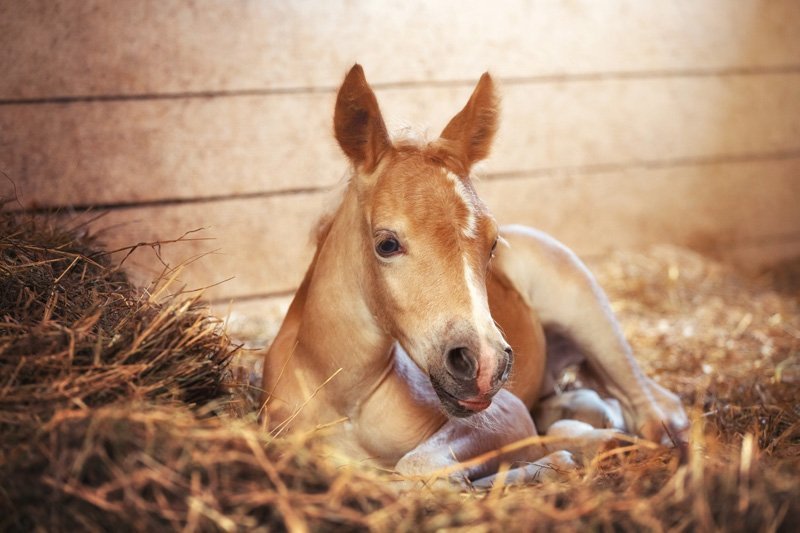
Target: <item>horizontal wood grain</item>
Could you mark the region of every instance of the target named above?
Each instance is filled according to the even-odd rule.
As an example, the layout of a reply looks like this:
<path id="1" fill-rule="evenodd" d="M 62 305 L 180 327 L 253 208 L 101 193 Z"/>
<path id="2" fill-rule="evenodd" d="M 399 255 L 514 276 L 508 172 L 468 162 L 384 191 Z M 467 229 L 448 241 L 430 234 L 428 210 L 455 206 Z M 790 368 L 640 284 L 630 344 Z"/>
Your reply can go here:
<path id="1" fill-rule="evenodd" d="M 769 237 L 800 236 L 800 211 L 796 207 L 800 198 L 800 157 L 791 160 L 726 164 L 603 172 L 591 175 L 566 174 L 548 179 L 500 180 L 478 184 L 480 195 L 502 223 L 520 223 L 535 226 L 557 237 L 580 254 L 597 255 L 615 248 L 641 248 L 650 243 L 674 243 L 724 254 L 724 248 L 756 243 Z"/>
<path id="2" fill-rule="evenodd" d="M 748 243 L 744 243 L 718 250 L 709 252 L 710 256 L 735 265 L 746 272 L 757 274 L 784 261 L 796 260 L 800 255 L 800 237 L 796 235 L 763 237 Z"/>
<path id="3" fill-rule="evenodd" d="M 157 247 L 141 246 L 125 261 L 125 266 L 137 284 L 145 284 L 164 273 L 166 263 L 171 269 L 186 263 L 171 290 L 193 290 L 207 288 L 208 297 L 215 298 L 244 294 L 288 290 L 299 284 L 311 256 L 313 230 L 319 217 L 331 200 L 324 194 L 297 194 L 288 199 L 276 198 L 214 202 L 174 207 L 154 207 L 114 210 L 90 225 L 100 236 L 107 249 L 114 250 L 142 243 L 176 240 L 186 235 L 182 241 Z M 112 256 L 119 262 L 128 252 L 126 248 Z"/>
<path id="4" fill-rule="evenodd" d="M 561 175 L 548 178 L 535 177 L 481 182 L 478 190 L 501 223 L 521 223 L 544 229 L 585 257 L 619 248 L 641 248 L 659 242 L 687 245 L 721 255 L 763 242 L 780 242 L 783 255 L 791 248 L 800 254 L 800 213 L 797 208 L 800 197 L 800 158 L 788 160 L 618 171 L 589 175 Z M 95 223 L 94 227 L 112 227 L 104 235 L 111 249 L 144 241 L 173 239 L 190 230 L 208 228 L 192 237 L 209 237 L 214 241 L 195 241 L 165 246 L 160 250 L 165 261 L 174 266 L 187 259 L 212 251 L 185 271 L 179 280 L 189 288 L 205 287 L 233 278 L 206 291 L 209 298 L 219 300 L 292 291 L 302 278 L 313 250 L 309 236 L 319 214 L 335 204 L 334 194 L 314 193 L 287 197 L 117 210 Z M 127 263 L 141 282 L 150 279 L 162 266 L 150 249 L 141 249 Z"/>
<path id="5" fill-rule="evenodd" d="M 0 166 L 16 184 L 25 206 L 111 204 L 254 194 L 330 186 L 345 177 L 347 164 L 332 137 L 331 119 L 334 94 L 322 94 L 163 101 L 0 106 Z M 648 162 L 666 164 L 684 159 L 747 156 L 800 151 L 800 74 L 780 74 L 755 77 L 699 78 L 656 80 L 620 80 L 504 86 L 502 124 L 492 157 L 481 168 L 486 174 L 521 174 L 573 167 L 624 167 Z M 424 125 L 432 139 L 468 98 L 471 88 L 430 87 L 378 90 L 378 97 L 390 125 L 396 128 L 405 124 Z M 8 193 L 9 183 L 3 181 L 0 190 Z"/>
<path id="6" fill-rule="evenodd" d="M 661 241 L 690 247 L 754 268 L 800 253 L 800 2 L 793 0 L 677 0 L 669 3 L 632 0 L 510 0 L 503 3 L 468 0 L 390 2 L 357 0 L 275 2 L 268 0 L 193 1 L 127 0 L 0 0 L 0 200 L 18 195 L 17 209 L 90 210 L 81 218 L 107 213 L 89 226 L 101 231 L 110 249 L 185 236 L 179 243 L 140 247 L 124 262 L 139 283 L 147 283 L 166 267 L 189 262 L 170 290 L 205 288 L 216 309 L 227 305 L 243 316 L 279 316 L 313 254 L 310 234 L 319 214 L 331 206 L 347 176 L 347 164 L 331 134 L 335 90 L 352 62 L 362 62 L 391 129 L 420 129 L 432 139 L 465 102 L 482 71 L 491 70 L 503 95 L 501 127 L 490 159 L 478 166 L 479 192 L 502 222 L 540 226 L 585 256 L 597 256 L 617 248 L 641 249 Z"/>
<path id="7" fill-rule="evenodd" d="M 676 71 L 797 65 L 800 53 L 796 32 L 800 24 L 800 6 L 794 1 L 725 0 L 650 2 L 631 0 L 576 0 L 568 2 L 513 0 L 501 3 L 472 0 L 377 2 L 367 0 L 280 2 L 245 0 L 210 2 L 143 0 L 39 0 L 23 2 L 0 1 L 0 99 L 31 98 L 76 95 L 160 94 L 261 88 L 279 90 L 335 86 L 353 61 L 363 62 L 375 83 L 425 83 L 444 80 L 471 80 L 488 68 L 502 77 L 521 78 L 555 74 Z"/>

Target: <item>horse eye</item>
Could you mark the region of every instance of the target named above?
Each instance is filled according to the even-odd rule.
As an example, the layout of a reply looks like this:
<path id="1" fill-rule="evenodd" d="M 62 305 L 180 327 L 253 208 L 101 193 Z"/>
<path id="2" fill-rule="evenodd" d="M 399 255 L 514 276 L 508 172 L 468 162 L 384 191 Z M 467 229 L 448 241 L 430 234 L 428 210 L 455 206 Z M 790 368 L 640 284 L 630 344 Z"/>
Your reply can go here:
<path id="1" fill-rule="evenodd" d="M 493 258 L 498 244 L 498 238 L 496 238 L 493 243 L 491 249 L 490 256 Z"/>
<path id="2" fill-rule="evenodd" d="M 376 246 L 376 251 L 378 255 L 382 257 L 387 258 L 400 252 L 401 248 L 399 241 L 393 237 L 387 237 L 379 242 Z"/>

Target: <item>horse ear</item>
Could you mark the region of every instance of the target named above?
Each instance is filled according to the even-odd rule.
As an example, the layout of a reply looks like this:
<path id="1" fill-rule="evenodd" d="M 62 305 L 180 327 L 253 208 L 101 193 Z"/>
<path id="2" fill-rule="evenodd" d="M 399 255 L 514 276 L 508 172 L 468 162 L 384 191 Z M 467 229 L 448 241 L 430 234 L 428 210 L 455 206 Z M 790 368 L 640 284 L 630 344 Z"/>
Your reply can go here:
<path id="1" fill-rule="evenodd" d="M 487 157 L 498 126 L 499 104 L 493 80 L 488 72 L 482 75 L 467 104 L 447 125 L 440 136 L 439 144 L 447 153 L 449 161 L 456 164 L 463 173 L 468 173 L 473 164 Z"/>
<path id="2" fill-rule="evenodd" d="M 381 157 L 391 144 L 375 95 L 367 83 L 363 69 L 359 64 L 355 64 L 348 73 L 338 92 L 334 115 L 334 128 L 337 141 L 348 158 L 357 166 L 362 166 L 367 173 L 373 171 Z"/>

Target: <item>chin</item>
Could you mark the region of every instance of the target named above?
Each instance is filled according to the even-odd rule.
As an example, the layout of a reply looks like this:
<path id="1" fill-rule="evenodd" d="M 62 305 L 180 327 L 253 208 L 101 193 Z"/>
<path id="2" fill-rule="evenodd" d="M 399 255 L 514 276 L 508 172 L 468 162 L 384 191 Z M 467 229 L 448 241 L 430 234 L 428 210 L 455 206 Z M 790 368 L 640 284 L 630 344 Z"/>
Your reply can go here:
<path id="1" fill-rule="evenodd" d="M 438 397 L 443 410 L 448 416 L 458 418 L 466 418 L 484 410 L 491 405 L 491 398 L 469 399 L 462 399 L 449 392 L 440 382 L 431 376 L 431 384 Z"/>

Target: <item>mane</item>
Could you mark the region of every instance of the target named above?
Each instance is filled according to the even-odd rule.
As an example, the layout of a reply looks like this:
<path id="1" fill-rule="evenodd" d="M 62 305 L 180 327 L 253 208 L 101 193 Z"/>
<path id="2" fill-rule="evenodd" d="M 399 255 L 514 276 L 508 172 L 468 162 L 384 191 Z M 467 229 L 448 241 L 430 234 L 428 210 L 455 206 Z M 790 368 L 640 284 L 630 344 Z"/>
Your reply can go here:
<path id="1" fill-rule="evenodd" d="M 423 130 L 407 124 L 402 126 L 392 133 L 391 138 L 392 145 L 397 149 L 401 150 L 408 149 L 422 149 L 430 143 L 427 130 Z"/>
<path id="2" fill-rule="evenodd" d="M 405 125 L 392 135 L 392 147 L 398 152 L 418 152 L 431 161 L 445 166 L 449 170 L 463 178 L 469 177 L 469 169 L 465 168 L 458 154 L 458 148 L 457 143 L 441 137 L 433 141 L 428 140 L 427 132 Z"/>

